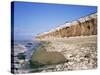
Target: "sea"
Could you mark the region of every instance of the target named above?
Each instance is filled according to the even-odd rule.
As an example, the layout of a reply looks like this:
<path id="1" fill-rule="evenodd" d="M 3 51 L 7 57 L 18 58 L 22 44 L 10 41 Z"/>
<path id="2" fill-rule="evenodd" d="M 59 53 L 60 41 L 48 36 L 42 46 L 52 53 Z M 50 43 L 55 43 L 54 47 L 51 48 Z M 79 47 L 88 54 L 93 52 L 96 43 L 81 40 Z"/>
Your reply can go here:
<path id="1" fill-rule="evenodd" d="M 19 73 L 17 74 L 22 73 L 31 73 L 29 72 L 33 69 L 29 66 L 29 60 L 30 60 L 33 53 L 33 51 L 34 53 L 36 49 L 35 49 L 40 43 L 41 45 L 41 42 L 36 40 L 14 40 L 14 45 L 12 46 L 15 46 L 11 48 L 14 48 L 10 51 L 12 51 L 11 55 L 12 53 L 11 58 L 12 56 L 14 60 L 11 60 L 11 72 L 16 73 L 14 74 Z M 17 59 L 19 58 L 18 57 L 18 56 L 21 52 L 22 53 L 25 55 L 25 59 L 23 64 L 19 63 L 24 60 Z"/>

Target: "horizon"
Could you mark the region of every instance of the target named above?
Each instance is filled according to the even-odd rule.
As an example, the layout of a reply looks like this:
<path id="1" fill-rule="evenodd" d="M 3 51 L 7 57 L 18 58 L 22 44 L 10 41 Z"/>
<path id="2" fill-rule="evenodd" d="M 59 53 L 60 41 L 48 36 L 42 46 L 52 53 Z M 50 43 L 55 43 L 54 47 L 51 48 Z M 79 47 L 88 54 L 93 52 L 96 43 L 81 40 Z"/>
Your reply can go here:
<path id="1" fill-rule="evenodd" d="M 29 2 L 20 2 L 14 1 L 14 36 L 15 40 L 27 39 L 31 39 L 38 34 L 49 30 L 58 26 L 66 22 L 67 21 L 69 22 L 77 19 L 83 16 L 85 16 L 95 12 L 97 12 L 97 8 L 96 6 L 92 6 L 78 5 L 61 4 L 43 3 Z"/>

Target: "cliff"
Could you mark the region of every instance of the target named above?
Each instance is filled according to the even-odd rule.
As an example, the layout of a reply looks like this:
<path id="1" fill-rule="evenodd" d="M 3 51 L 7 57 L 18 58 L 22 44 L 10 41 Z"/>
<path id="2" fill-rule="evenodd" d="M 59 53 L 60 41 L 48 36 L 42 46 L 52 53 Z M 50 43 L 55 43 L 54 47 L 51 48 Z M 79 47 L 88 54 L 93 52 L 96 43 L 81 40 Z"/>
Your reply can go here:
<path id="1" fill-rule="evenodd" d="M 92 13 L 92 14 L 82 17 L 77 20 L 75 20 L 71 22 L 64 23 L 64 24 L 60 26 L 50 30 L 46 32 L 44 32 L 40 34 L 39 34 L 35 37 L 39 39 L 50 38 L 57 38 L 55 37 L 59 38 L 70 37 L 76 36 L 80 36 L 84 35 L 82 36 L 92 35 L 96 35 L 97 33 L 97 13 Z"/>
<path id="2" fill-rule="evenodd" d="M 60 26 L 43 33 L 37 35 L 36 38 L 43 42 L 48 42 L 48 43 L 44 45 L 42 44 L 43 47 L 38 48 L 40 49 L 37 50 L 42 51 L 42 49 L 40 48 L 43 48 L 43 50 L 47 50 L 46 51 L 46 53 L 42 52 L 38 52 L 42 54 L 37 54 L 37 58 L 38 57 L 40 62 L 42 61 L 48 63 L 49 60 L 49 65 L 44 68 L 43 68 L 42 72 L 48 72 L 61 71 L 76 70 L 93 69 L 97 68 L 97 34 L 96 36 L 97 32 L 97 13 L 92 13 L 92 14 L 85 16 L 71 22 L 63 23 L 65 24 L 61 25 Z M 57 61 L 58 63 L 58 60 L 62 63 L 59 63 L 54 64 L 51 62 Z M 56 55 L 58 54 L 52 54 L 54 53 L 60 53 L 62 56 Z M 63 60 L 62 57 L 63 56 L 64 56 Z M 50 55 L 48 54 L 49 52 L 50 54 Z M 58 58 L 60 58 L 61 56 L 61 59 Z M 76 36 L 78 37 L 75 37 Z M 69 37 L 71 38 L 68 38 Z M 64 62 L 61 62 L 62 61 Z"/>

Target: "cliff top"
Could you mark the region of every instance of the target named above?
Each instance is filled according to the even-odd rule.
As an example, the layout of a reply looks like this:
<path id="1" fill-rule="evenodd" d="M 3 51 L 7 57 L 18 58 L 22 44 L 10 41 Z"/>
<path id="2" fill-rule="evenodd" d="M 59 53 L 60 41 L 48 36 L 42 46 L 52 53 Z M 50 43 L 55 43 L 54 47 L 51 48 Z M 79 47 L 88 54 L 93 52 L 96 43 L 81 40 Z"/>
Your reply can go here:
<path id="1" fill-rule="evenodd" d="M 37 36 L 39 36 L 53 32 L 57 31 L 58 30 L 62 29 L 66 27 L 68 27 L 72 25 L 74 25 L 85 22 L 86 21 L 90 20 L 94 18 L 97 18 L 97 13 L 95 12 L 96 13 L 92 13 L 92 14 L 81 17 L 79 19 L 69 22 L 67 22 L 63 24 L 58 27 L 51 29 L 49 31 L 38 34 Z"/>

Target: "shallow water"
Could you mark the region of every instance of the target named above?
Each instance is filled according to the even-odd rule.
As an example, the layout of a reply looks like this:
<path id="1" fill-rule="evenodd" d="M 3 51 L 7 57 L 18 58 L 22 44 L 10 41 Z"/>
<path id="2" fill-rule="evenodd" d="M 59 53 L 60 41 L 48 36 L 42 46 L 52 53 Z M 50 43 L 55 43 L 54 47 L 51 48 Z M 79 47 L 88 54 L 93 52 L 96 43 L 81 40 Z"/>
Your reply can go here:
<path id="1" fill-rule="evenodd" d="M 32 69 L 28 66 L 30 65 L 28 64 L 33 52 L 34 52 L 35 48 L 40 44 L 40 41 L 33 40 L 35 41 L 29 40 L 15 40 L 14 43 L 14 49 L 12 49 L 12 52 L 13 56 L 11 56 L 15 59 L 11 61 L 13 62 L 11 64 L 13 65 L 11 66 L 14 73 L 27 73 Z M 19 53 L 23 53 L 25 56 L 25 63 L 24 64 L 20 64 L 19 61 L 21 60 L 18 59 L 18 55 Z"/>

